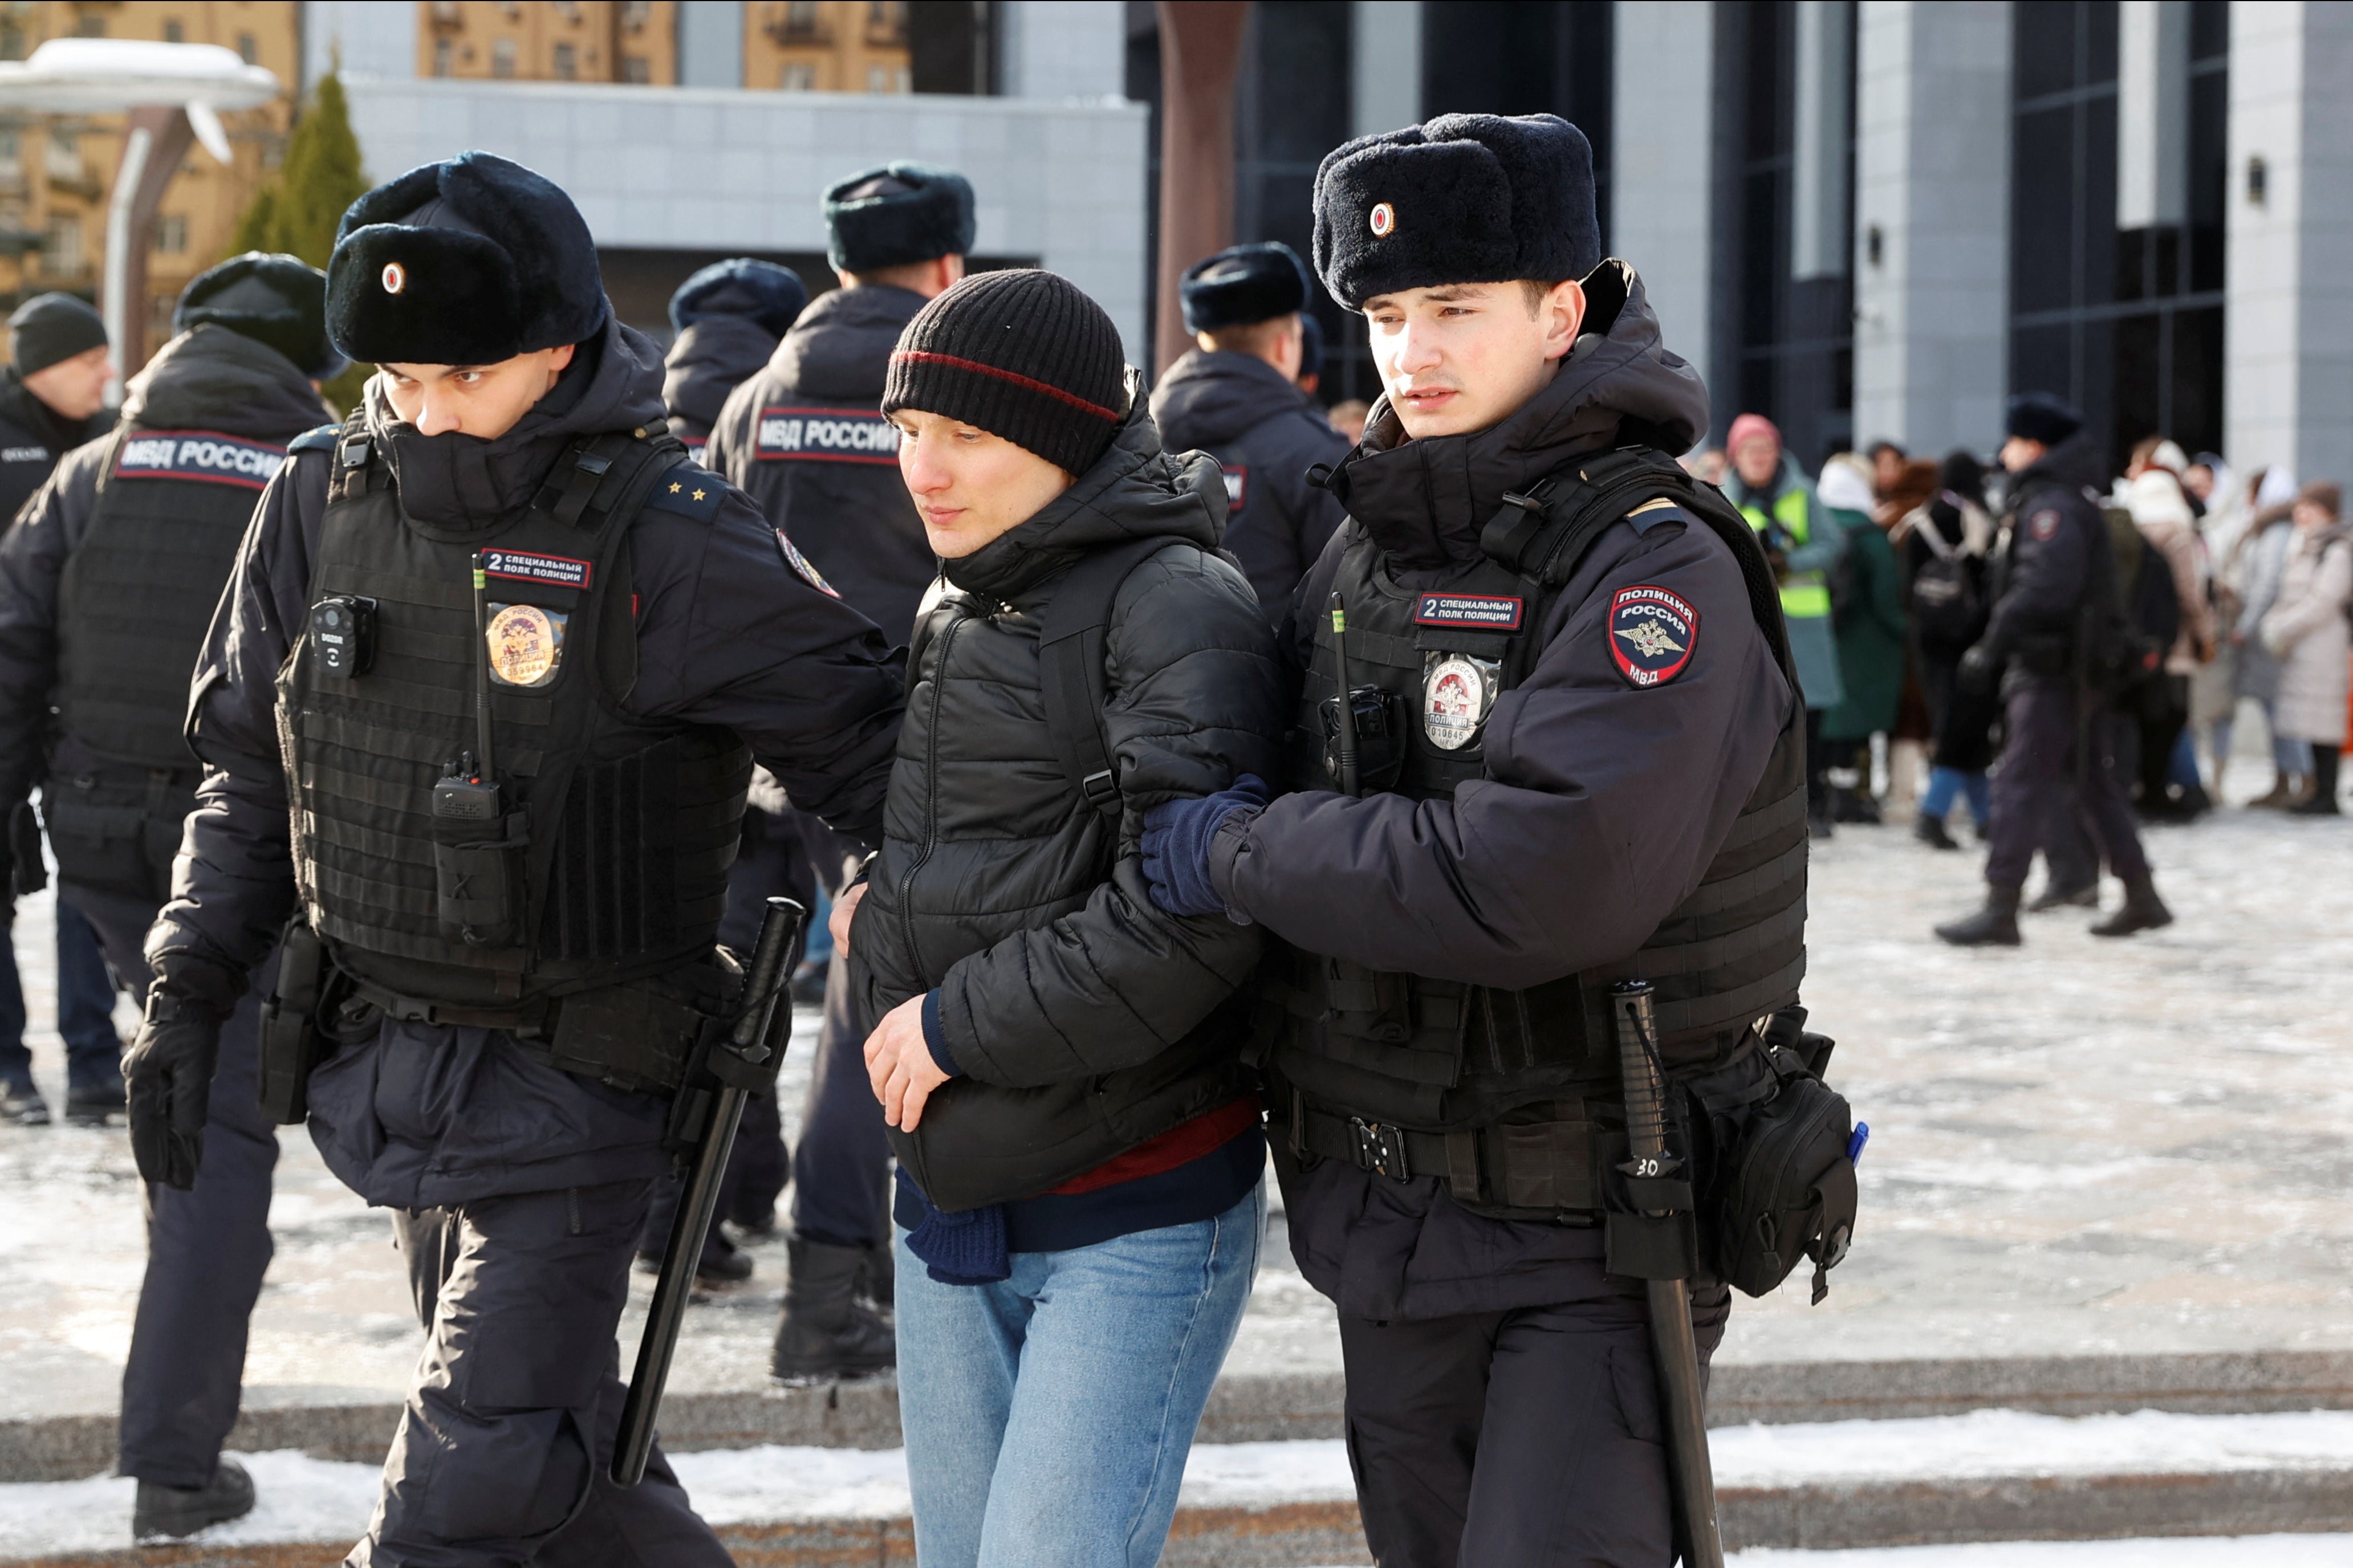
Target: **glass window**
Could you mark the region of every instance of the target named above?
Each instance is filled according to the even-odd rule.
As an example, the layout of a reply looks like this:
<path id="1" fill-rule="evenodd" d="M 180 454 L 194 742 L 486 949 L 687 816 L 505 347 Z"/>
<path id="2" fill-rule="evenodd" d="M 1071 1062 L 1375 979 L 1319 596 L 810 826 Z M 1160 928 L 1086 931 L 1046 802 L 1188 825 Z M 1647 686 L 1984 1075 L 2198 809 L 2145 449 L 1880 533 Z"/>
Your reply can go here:
<path id="1" fill-rule="evenodd" d="M 493 43 L 491 68 L 493 78 L 509 79 L 516 75 L 516 44 L 512 38 L 500 38 Z"/>
<path id="2" fill-rule="evenodd" d="M 554 45 L 553 54 L 554 77 L 558 79 L 567 80 L 575 79 L 577 76 L 577 58 L 575 47 L 568 42 L 560 42 Z"/>
<path id="3" fill-rule="evenodd" d="M 163 24 L 163 41 L 176 44 L 185 42 L 184 24 L 177 18 L 166 18 Z"/>

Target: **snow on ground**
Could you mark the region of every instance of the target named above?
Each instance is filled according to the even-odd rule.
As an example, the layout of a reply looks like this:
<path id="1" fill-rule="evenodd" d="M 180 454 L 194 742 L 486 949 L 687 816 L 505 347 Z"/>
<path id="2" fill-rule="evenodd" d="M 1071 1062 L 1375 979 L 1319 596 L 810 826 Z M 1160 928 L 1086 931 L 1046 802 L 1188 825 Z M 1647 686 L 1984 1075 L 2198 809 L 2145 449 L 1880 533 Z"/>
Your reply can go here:
<path id="1" fill-rule="evenodd" d="M 1862 1166 L 1864 1210 L 1854 1250 L 1822 1308 L 1807 1307 L 1803 1278 L 1769 1300 L 1740 1302 L 1720 1357 L 1727 1363 L 2353 1345 L 2353 824 L 2232 809 L 2190 827 L 2152 830 L 2147 842 L 2178 924 L 2124 942 L 2090 939 L 2082 912 L 2032 917 L 2023 950 L 1962 952 L 1936 942 L 1929 927 L 1977 900 L 1980 857 L 1928 851 L 1900 827 L 1847 828 L 1816 850 L 1807 996 L 1818 1026 L 1841 1041 L 1831 1074 L 1875 1132 Z M 0 1418 L 112 1410 L 144 1253 L 138 1189 L 123 1132 L 0 1127 Z M 300 1130 L 287 1131 L 272 1216 L 278 1252 L 254 1320 L 246 1397 L 252 1405 L 396 1401 L 412 1376 L 420 1339 L 386 1224 L 330 1178 Z M 755 1279 L 691 1311 L 671 1386 L 684 1392 L 758 1387 L 780 1297 L 783 1243 L 754 1243 Z M 1330 1309 L 1289 1264 L 1279 1217 L 1229 1371 L 1276 1373 L 1337 1370 Z M 62 1095 L 63 1063 L 54 1037 L 47 895 L 22 902 L 15 930 L 43 1086 Z M 816 1022 L 807 1008 L 785 1069 L 786 1127 L 796 1131 Z M 2242 793 L 2269 783 L 2260 765 L 2237 769 Z"/>
<path id="2" fill-rule="evenodd" d="M 2073 1419 L 1989 1410 L 1957 1417 L 1719 1429 L 1711 1436 L 1717 1483 L 1725 1489 L 1909 1479 L 2353 1467 L 2353 1412 L 2204 1417 L 2151 1413 Z M 902 1517 L 909 1510 L 903 1451 L 767 1447 L 672 1455 L 672 1463 L 700 1512 L 716 1525 L 809 1519 Z M 247 1456 L 260 1499 L 255 1513 L 206 1537 L 225 1544 L 353 1539 L 364 1530 L 376 1497 L 375 1466 L 313 1460 L 293 1451 Z M 1196 1446 L 1187 1466 L 1181 1503 L 1195 1508 L 1254 1508 L 1354 1496 L 1344 1443 L 1334 1440 Z M 134 1482 L 105 1477 L 72 1482 L 0 1486 L 0 1560 L 120 1546 L 128 1531 Z M 1757 1552 L 1742 1562 L 1780 1563 L 1784 1556 Z"/>

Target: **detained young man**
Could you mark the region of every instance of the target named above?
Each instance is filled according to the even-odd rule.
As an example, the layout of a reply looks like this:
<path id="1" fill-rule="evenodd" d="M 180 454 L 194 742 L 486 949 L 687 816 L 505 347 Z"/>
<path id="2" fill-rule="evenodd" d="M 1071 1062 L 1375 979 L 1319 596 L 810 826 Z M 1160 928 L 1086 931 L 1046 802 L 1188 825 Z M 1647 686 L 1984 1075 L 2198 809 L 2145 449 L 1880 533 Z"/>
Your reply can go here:
<path id="1" fill-rule="evenodd" d="M 1248 1300 L 1265 1218 L 1260 1106 L 1240 1058 L 1248 1010 L 1235 994 L 1259 957 L 1258 932 L 1220 917 L 1173 917 L 1150 902 L 1138 847 L 1142 813 L 1157 803 L 1215 793 L 1276 768 L 1284 708 L 1272 637 L 1244 575 L 1215 552 L 1226 512 L 1221 472 L 1204 454 L 1166 455 L 1109 317 L 1069 282 L 1044 271 L 990 272 L 949 289 L 912 321 L 893 354 L 882 409 L 901 431 L 900 467 L 944 569 L 944 595 L 919 620 L 909 658 L 913 682 L 879 856 L 834 916 L 870 1034 L 865 1057 L 899 1159 L 896 1306 L 901 1392 L 919 1556 L 927 1568 L 1145 1568 L 1159 1560 L 1196 1425 Z"/>

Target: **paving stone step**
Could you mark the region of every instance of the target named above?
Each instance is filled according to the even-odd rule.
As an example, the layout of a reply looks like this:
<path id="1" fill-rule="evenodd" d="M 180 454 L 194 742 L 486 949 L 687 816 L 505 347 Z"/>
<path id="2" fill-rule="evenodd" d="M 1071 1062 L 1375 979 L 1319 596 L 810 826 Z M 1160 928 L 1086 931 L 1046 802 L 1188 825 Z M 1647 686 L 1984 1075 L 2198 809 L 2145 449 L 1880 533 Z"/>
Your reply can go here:
<path id="1" fill-rule="evenodd" d="M 1940 1543 L 2312 1533 L 2353 1531 L 2353 1469 L 2287 1469 L 2213 1474 L 2141 1474 L 1727 1489 L 1719 1500 L 1727 1547 L 1832 1550 Z M 1179 1510 L 1162 1568 L 1291 1568 L 1368 1563 L 1353 1500 L 1320 1500 L 1255 1508 L 1215 1507 Z M 723 1526 L 721 1537 L 743 1568 L 915 1568 L 911 1523 L 903 1518 L 797 1521 Z M 194 1543 L 16 1560 L 14 1568 L 332 1568 L 346 1543 L 219 1546 Z"/>
<path id="2" fill-rule="evenodd" d="M 1709 1419 L 1714 1426 L 1946 1415 L 1990 1407 L 2077 1416 L 2143 1409 L 2208 1415 L 2353 1408 L 2353 1351 L 2273 1351 L 2067 1357 L 1831 1361 L 1721 1365 L 1712 1374 Z M 895 1386 L 887 1381 L 812 1389 L 672 1394 L 664 1406 L 664 1445 L 678 1452 L 775 1444 L 879 1449 L 901 1445 Z M 1214 1390 L 1198 1440 L 1216 1444 L 1340 1436 L 1343 1386 L 1336 1373 L 1228 1376 Z M 400 1410 L 387 1404 L 283 1405 L 245 1411 L 227 1445 L 240 1453 L 300 1449 L 316 1458 L 374 1462 L 383 1458 Z M 105 1471 L 115 1462 L 116 1424 L 112 1415 L 69 1415 L 0 1422 L 0 1483 L 77 1479 Z"/>

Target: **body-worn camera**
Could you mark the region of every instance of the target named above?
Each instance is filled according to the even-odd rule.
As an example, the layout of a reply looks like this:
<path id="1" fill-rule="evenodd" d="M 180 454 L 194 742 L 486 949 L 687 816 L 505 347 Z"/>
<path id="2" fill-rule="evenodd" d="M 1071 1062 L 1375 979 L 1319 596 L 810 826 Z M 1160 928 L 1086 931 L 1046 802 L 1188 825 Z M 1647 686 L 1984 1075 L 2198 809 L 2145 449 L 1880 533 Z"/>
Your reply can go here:
<path id="1" fill-rule="evenodd" d="M 364 674 L 373 663 L 377 601 L 368 597 L 346 595 L 324 597 L 311 607 L 310 630 L 321 668 L 328 675 L 346 679 Z"/>

